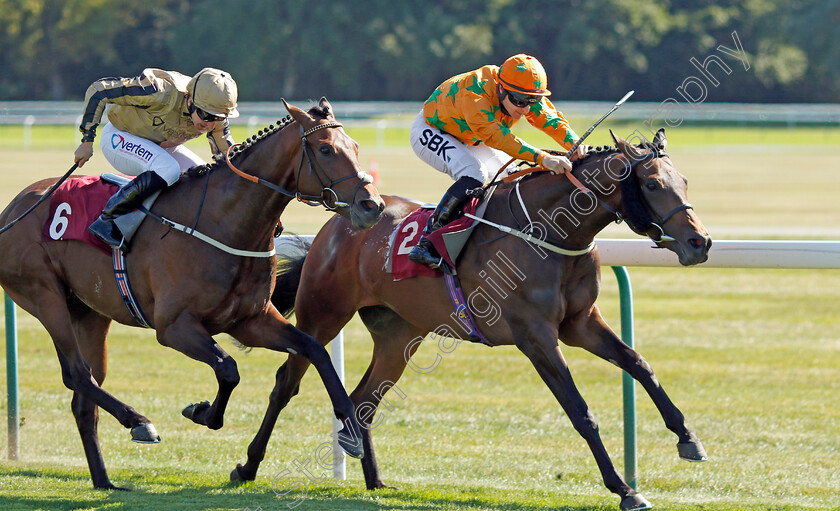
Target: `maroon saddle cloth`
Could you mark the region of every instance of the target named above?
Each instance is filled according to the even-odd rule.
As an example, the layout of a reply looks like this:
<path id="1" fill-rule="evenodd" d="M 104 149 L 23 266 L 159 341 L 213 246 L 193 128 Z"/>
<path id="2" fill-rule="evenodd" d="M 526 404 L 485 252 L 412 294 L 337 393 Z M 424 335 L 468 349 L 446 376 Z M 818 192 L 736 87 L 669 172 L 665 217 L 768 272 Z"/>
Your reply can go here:
<path id="1" fill-rule="evenodd" d="M 391 263 L 391 269 L 395 281 L 418 276 L 443 276 L 443 271 L 409 261 L 408 255 L 413 247 L 418 243 L 429 218 L 433 212 L 433 209 L 419 208 L 406 217 L 398 227 L 392 244 Z M 474 220 L 461 215 L 461 217 L 434 231 L 427 237 L 432 243 L 439 254 L 443 257 L 445 262 L 454 268 L 457 255 L 451 255 L 444 240 L 444 235 L 463 231 L 472 227 Z M 463 208 L 464 213 L 475 214 L 479 203 L 479 198 L 471 198 Z"/>
<path id="2" fill-rule="evenodd" d="M 87 227 L 98 217 L 109 198 L 118 191 L 119 186 L 103 181 L 99 175 L 72 178 L 63 183 L 52 195 L 50 199 L 49 214 L 43 228 L 42 237 L 43 241 L 74 240 L 79 240 L 89 244 L 99 249 L 105 253 L 111 256 L 111 249 L 87 231 Z"/>

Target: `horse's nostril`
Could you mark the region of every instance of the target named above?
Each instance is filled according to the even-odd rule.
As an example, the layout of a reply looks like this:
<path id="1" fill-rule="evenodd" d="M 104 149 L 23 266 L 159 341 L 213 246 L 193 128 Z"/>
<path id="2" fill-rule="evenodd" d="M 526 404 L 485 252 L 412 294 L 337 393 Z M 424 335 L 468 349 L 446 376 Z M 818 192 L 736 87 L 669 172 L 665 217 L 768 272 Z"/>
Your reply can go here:
<path id="1" fill-rule="evenodd" d="M 377 213 L 381 212 L 384 208 L 384 203 L 379 203 L 373 200 L 365 200 L 360 203 L 362 207 L 366 213 Z"/>
<path id="2" fill-rule="evenodd" d="M 689 239 L 688 242 L 690 247 L 695 250 L 703 250 L 708 251 L 711 245 L 711 239 L 705 238 L 699 238 L 695 237 Z"/>

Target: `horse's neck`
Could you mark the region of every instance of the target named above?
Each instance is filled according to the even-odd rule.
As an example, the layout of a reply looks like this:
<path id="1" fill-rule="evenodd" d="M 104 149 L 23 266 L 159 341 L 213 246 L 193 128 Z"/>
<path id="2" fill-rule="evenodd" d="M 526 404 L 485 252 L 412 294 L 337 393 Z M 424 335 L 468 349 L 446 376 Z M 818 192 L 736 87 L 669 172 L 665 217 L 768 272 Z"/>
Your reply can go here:
<path id="1" fill-rule="evenodd" d="M 207 192 L 203 202 L 201 217 L 209 219 L 232 242 L 251 245 L 259 243 L 272 232 L 281 213 L 291 199 L 263 185 L 248 180 L 238 175 L 223 163 L 208 176 Z M 297 137 L 292 127 L 288 126 L 258 142 L 241 157 L 232 162 L 240 170 L 292 192 L 296 191 L 294 184 L 298 161 Z M 193 193 L 204 187 L 203 178 L 193 184 Z"/>
<path id="2" fill-rule="evenodd" d="M 579 189 L 567 178 L 561 175 L 553 176 L 545 173 L 526 180 L 522 183 L 520 192 L 532 223 L 537 231 L 546 233 L 546 240 L 565 247 L 582 247 L 588 245 L 599 232 L 616 219 L 615 213 Z M 590 157 L 588 161 L 574 169 L 573 175 L 592 191 L 596 197 L 614 211 L 618 209 L 621 199 L 620 183 L 608 174 L 603 166 L 605 158 Z M 510 197 L 514 210 L 520 209 L 519 200 L 515 197 Z M 509 193 L 517 194 L 512 188 Z"/>

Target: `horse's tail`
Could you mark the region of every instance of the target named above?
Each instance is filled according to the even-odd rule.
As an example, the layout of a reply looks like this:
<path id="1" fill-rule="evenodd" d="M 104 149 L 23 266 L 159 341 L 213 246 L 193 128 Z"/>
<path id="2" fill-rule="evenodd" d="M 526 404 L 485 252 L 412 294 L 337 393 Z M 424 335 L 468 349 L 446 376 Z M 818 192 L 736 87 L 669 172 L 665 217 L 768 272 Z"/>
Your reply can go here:
<path id="1" fill-rule="evenodd" d="M 311 243 L 298 236 L 284 236 L 276 241 L 276 247 L 278 255 L 275 287 L 271 299 L 272 303 L 287 319 L 294 310 L 295 299 L 301 277 L 303 265 Z"/>

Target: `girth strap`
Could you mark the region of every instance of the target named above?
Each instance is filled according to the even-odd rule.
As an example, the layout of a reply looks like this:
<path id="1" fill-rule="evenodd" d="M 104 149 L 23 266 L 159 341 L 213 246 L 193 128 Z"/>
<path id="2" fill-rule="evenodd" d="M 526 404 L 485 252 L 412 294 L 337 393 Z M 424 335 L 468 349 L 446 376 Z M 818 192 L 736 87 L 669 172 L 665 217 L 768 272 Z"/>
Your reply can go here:
<path id="1" fill-rule="evenodd" d="M 152 328 L 150 324 L 142 312 L 134 297 L 128 278 L 125 257 L 122 251 L 118 249 L 113 249 L 113 267 L 119 291 L 122 298 L 131 315 L 135 321 L 145 328 Z"/>
<path id="2" fill-rule="evenodd" d="M 455 275 L 444 273 L 444 278 L 450 299 L 455 310 L 455 315 L 461 323 L 463 328 L 468 331 L 468 341 L 484 344 L 491 347 L 495 346 L 482 333 L 478 327 L 465 299 L 463 293 L 459 278 Z"/>

